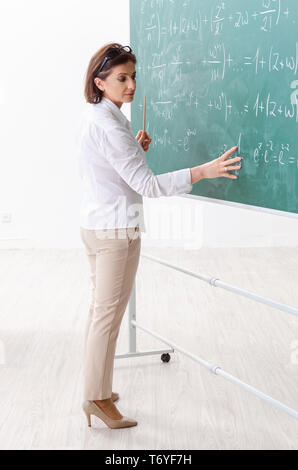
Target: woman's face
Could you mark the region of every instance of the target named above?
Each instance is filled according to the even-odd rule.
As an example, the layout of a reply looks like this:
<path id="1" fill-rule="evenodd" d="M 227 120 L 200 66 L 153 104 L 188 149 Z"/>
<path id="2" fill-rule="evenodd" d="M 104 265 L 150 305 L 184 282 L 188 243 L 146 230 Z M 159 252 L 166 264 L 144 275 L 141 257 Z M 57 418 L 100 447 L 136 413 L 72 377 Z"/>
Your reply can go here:
<path id="1" fill-rule="evenodd" d="M 97 87 L 104 92 L 103 96 L 109 99 L 121 109 L 122 103 L 129 103 L 133 101 L 134 94 L 136 87 L 136 77 L 135 64 L 130 61 L 126 63 L 118 65 L 113 67 L 111 72 L 105 81 L 95 77 L 94 81 Z"/>

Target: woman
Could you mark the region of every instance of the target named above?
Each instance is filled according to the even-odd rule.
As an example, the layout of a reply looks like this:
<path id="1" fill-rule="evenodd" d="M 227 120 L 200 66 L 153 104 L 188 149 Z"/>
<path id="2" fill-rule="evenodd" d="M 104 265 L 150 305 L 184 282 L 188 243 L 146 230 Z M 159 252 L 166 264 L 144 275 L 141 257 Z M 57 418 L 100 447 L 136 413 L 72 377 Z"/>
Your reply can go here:
<path id="1" fill-rule="evenodd" d="M 86 110 L 82 124 L 80 143 L 80 173 L 83 184 L 83 195 L 80 222 L 80 232 L 91 268 L 92 297 L 85 334 L 84 367 L 84 398 L 83 409 L 87 417 L 88 425 L 91 426 L 91 414 L 97 416 L 111 428 L 129 427 L 136 425 L 137 421 L 123 416 L 113 403 L 120 397 L 112 391 L 113 369 L 116 344 L 122 318 L 128 302 L 138 266 L 141 241 L 141 228 L 145 226 L 142 211 L 142 196 L 152 197 L 171 196 L 190 192 L 193 184 L 204 178 L 226 177 L 236 179 L 235 175 L 226 172 L 237 169 L 241 166 L 228 166 L 241 159 L 241 156 L 225 161 L 238 147 L 234 147 L 217 159 L 192 168 L 187 168 L 156 176 L 146 165 L 145 156 L 152 138 L 145 132 L 141 131 L 134 137 L 131 124 L 120 110 L 123 103 L 132 103 L 136 87 L 136 57 L 129 46 L 124 47 L 117 43 L 109 43 L 96 52 L 91 59 L 87 71 L 85 85 Z"/>

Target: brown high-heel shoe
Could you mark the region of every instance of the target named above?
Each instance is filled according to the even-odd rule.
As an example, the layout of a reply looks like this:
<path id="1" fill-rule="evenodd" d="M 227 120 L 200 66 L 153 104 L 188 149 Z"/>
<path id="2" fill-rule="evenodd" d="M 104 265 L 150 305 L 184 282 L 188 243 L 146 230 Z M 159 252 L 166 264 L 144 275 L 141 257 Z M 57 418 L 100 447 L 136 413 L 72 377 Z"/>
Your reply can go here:
<path id="1" fill-rule="evenodd" d="M 115 392 L 112 392 L 111 398 L 113 402 L 117 401 L 119 398 L 119 394 Z"/>
<path id="2" fill-rule="evenodd" d="M 91 426 L 91 413 L 99 418 L 109 427 L 113 429 L 120 428 L 131 427 L 137 425 L 137 421 L 124 416 L 120 419 L 113 419 L 106 415 L 102 409 L 93 401 L 85 400 L 82 406 L 87 418 L 88 426 Z"/>

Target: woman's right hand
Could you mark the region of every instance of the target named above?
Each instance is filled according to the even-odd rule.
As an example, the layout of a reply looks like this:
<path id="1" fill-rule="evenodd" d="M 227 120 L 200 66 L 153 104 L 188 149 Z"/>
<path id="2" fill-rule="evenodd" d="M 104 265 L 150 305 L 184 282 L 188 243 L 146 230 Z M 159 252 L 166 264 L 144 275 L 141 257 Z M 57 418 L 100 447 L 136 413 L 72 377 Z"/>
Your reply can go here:
<path id="1" fill-rule="evenodd" d="M 225 178 L 237 179 L 238 177 L 227 172 L 229 171 L 236 170 L 241 168 L 241 165 L 233 166 L 229 166 L 232 164 L 240 161 L 243 159 L 240 156 L 227 160 L 228 157 L 237 150 L 237 146 L 230 149 L 219 157 L 211 161 L 196 167 L 191 168 L 191 184 L 195 183 L 201 179 L 210 178 L 227 177 Z"/>
<path id="2" fill-rule="evenodd" d="M 150 136 L 148 135 L 146 131 L 140 130 L 137 135 L 136 138 L 136 139 L 142 147 L 145 152 L 147 152 L 149 148 L 149 146 L 152 140 Z"/>

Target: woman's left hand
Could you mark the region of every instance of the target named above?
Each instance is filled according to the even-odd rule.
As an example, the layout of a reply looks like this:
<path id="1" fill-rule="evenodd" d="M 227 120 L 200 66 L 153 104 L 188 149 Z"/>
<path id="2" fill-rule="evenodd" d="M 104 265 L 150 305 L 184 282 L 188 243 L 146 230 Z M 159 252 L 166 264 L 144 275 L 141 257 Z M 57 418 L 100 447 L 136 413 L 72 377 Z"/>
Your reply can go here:
<path id="1" fill-rule="evenodd" d="M 150 144 L 152 140 L 146 131 L 140 130 L 137 135 L 136 138 L 139 143 L 142 147 L 145 152 L 147 152 Z"/>

